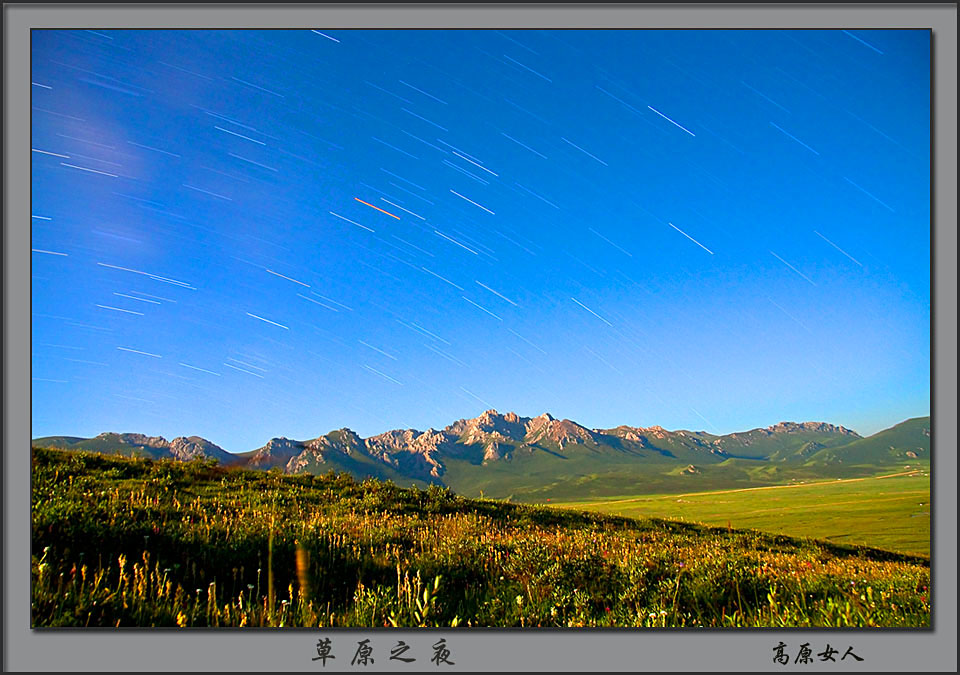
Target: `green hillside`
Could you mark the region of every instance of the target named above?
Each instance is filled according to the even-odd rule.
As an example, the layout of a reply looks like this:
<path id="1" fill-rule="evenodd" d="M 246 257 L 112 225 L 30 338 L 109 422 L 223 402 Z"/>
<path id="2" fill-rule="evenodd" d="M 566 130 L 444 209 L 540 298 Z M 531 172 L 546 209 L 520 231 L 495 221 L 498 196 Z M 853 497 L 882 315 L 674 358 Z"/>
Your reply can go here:
<path id="1" fill-rule="evenodd" d="M 811 463 L 826 464 L 861 464 L 908 463 L 913 459 L 930 460 L 931 425 L 929 416 L 910 419 L 869 437 L 854 441 L 841 447 L 821 450 L 810 458 Z"/>
<path id="2" fill-rule="evenodd" d="M 97 452 L 105 454 L 156 459 L 164 458 L 167 454 L 162 449 L 130 445 L 122 443 L 119 439 L 120 434 L 102 434 L 96 437 L 87 439 L 78 437 L 62 436 L 45 437 L 34 439 L 31 444 L 35 447 L 47 447 L 83 451 Z"/>
<path id="3" fill-rule="evenodd" d="M 647 518 L 637 519 L 460 497 L 442 488 L 406 489 L 372 479 L 359 483 L 346 474 L 318 476 L 224 468 L 211 461 L 158 461 L 34 448 L 32 460 L 31 622 L 34 627 L 80 626 L 101 627 L 470 627 L 929 627 L 929 559 L 869 548 Z"/>

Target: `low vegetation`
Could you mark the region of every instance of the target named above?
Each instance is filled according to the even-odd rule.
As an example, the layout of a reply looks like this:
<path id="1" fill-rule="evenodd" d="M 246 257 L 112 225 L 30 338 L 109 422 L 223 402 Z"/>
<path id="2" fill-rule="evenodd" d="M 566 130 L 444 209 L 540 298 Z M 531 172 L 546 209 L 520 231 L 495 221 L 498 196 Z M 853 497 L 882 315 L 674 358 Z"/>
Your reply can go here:
<path id="1" fill-rule="evenodd" d="M 735 489 L 655 495 L 631 495 L 598 500 L 552 501 L 551 505 L 635 518 L 644 517 L 666 518 L 717 526 L 748 528 L 800 537 L 810 537 L 836 543 L 873 546 L 887 550 L 930 556 L 930 485 L 929 462 L 915 462 L 909 466 L 889 467 L 878 476 L 839 480 L 824 480 L 745 489 Z"/>
<path id="2" fill-rule="evenodd" d="M 34 626 L 181 627 L 431 626 L 560 627 L 719 627 L 794 626 L 845 627 L 929 627 L 929 560 L 923 557 L 745 531 L 645 518 L 638 519 L 458 497 L 445 488 L 409 489 L 371 480 L 358 482 L 344 474 L 319 476 L 225 469 L 211 462 L 157 461 L 34 448 L 32 478 L 32 621 Z"/>

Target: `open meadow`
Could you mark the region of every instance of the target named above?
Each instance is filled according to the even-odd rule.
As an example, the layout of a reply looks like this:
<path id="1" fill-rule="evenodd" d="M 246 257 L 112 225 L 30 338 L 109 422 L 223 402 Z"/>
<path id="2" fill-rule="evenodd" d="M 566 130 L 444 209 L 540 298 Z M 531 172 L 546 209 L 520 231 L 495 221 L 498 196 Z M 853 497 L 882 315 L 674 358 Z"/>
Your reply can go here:
<path id="1" fill-rule="evenodd" d="M 910 469 L 901 469 L 870 477 L 826 481 L 820 480 L 785 485 L 661 495 L 648 495 L 555 503 L 559 506 L 629 517 L 647 517 L 666 518 L 741 529 L 747 528 L 797 537 L 810 537 L 837 543 L 871 546 L 888 550 L 930 556 L 930 487 L 929 462 Z"/>

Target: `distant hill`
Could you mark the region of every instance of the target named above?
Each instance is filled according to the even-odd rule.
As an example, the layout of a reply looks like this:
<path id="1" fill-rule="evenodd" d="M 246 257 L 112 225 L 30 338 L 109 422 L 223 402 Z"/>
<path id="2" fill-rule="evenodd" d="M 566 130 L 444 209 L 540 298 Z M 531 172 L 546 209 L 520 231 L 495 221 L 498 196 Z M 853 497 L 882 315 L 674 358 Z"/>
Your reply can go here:
<path id="1" fill-rule="evenodd" d="M 929 457 L 929 417 L 909 420 L 865 439 L 848 428 L 821 422 L 785 423 L 724 435 L 650 427 L 620 426 L 608 429 L 590 429 L 568 419 L 559 420 L 546 413 L 533 418 L 489 410 L 475 418 L 458 420 L 440 430 L 394 430 L 365 439 L 346 427 L 305 441 L 279 437 L 252 451 L 235 455 L 198 436 L 167 439 L 132 433 L 103 433 L 92 439 L 58 436 L 33 439 L 32 445 L 161 459 L 212 459 L 224 465 L 296 473 L 324 474 L 332 471 L 414 485 L 440 484 L 463 494 L 524 499 L 642 493 L 691 489 L 712 489 L 837 474 L 838 470 L 864 465 L 885 465 Z"/>
<path id="2" fill-rule="evenodd" d="M 145 457 L 153 459 L 171 458 L 185 461 L 204 458 L 213 459 L 225 465 L 241 464 L 241 459 L 207 440 L 197 436 L 181 437 L 168 441 L 162 437 L 150 437 L 142 434 L 104 432 L 93 438 L 88 439 L 66 436 L 55 436 L 33 439 L 32 445 L 36 447 L 47 447 L 89 451 L 135 457 Z"/>
<path id="3" fill-rule="evenodd" d="M 883 431 L 838 447 L 824 449 L 812 455 L 811 462 L 830 464 L 845 464 L 879 463 L 883 460 L 905 463 L 918 459 L 928 460 L 930 456 L 931 426 L 930 416 L 909 419 Z"/>

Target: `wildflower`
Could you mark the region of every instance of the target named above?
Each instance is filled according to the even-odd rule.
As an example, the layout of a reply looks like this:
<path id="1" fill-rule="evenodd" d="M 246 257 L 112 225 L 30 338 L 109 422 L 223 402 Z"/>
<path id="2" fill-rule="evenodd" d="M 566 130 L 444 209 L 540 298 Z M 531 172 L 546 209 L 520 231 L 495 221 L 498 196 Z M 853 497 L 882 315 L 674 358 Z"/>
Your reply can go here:
<path id="1" fill-rule="evenodd" d="M 188 619 L 185 613 L 181 611 L 178 614 L 176 618 L 177 625 L 180 627 L 186 627 Z"/>

